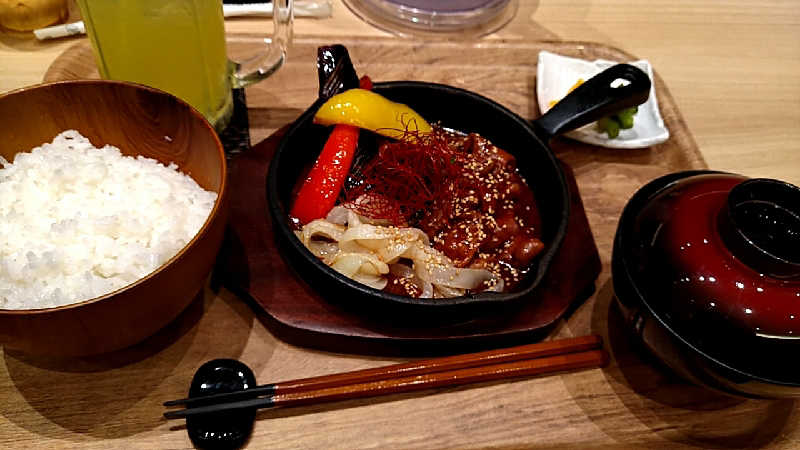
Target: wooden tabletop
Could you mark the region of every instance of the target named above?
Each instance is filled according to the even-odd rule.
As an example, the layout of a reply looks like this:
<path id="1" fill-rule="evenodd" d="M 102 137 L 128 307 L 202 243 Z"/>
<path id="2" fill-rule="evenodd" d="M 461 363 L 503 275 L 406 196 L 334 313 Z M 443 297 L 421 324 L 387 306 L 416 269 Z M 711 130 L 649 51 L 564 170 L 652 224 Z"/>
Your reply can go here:
<path id="1" fill-rule="evenodd" d="M 613 343 L 611 368 L 509 382 L 498 382 L 320 406 L 260 413 L 250 448 L 741 448 L 800 448 L 800 415 L 793 401 L 744 400 L 726 397 L 686 384 L 620 339 Z M 670 92 L 709 167 L 756 177 L 773 177 L 800 185 L 800 77 L 800 10 L 792 0 L 740 0 L 718 1 L 674 0 L 587 0 L 559 1 L 521 0 L 516 16 L 505 28 L 483 39 L 491 41 L 585 41 L 609 45 L 650 61 Z M 293 346 L 277 338 L 248 305 L 227 290 L 206 290 L 175 323 L 141 345 L 109 355 L 77 360 L 52 360 L 0 350 L 0 448 L 183 448 L 192 446 L 179 422 L 162 421 L 160 401 L 184 396 L 194 362 L 220 357 L 235 357 L 250 365 L 261 383 L 378 366 L 410 359 L 402 355 L 365 356 L 356 352 L 333 353 Z M 42 42 L 15 34 L 0 34 L 0 92 L 38 83 L 55 58 L 84 37 Z M 296 19 L 295 35 L 329 37 L 392 36 L 363 22 L 337 0 L 332 18 L 323 20 Z M 606 314 L 612 294 L 606 282 L 593 300 L 578 308 L 551 336 L 583 335 L 587 329 L 612 329 L 622 324 Z M 228 31 L 259 32 L 263 20 L 228 20 Z"/>

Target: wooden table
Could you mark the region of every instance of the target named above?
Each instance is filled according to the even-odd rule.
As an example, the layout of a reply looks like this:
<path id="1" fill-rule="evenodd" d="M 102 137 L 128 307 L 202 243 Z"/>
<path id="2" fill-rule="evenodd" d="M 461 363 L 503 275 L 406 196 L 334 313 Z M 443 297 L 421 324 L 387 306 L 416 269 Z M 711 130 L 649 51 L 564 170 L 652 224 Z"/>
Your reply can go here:
<path id="1" fill-rule="evenodd" d="M 736 448 L 745 447 L 800 448 L 800 417 L 793 401 L 740 400 L 721 396 L 681 382 L 620 339 L 611 347 L 614 363 L 609 369 L 435 391 L 260 414 L 250 447 L 297 448 Z M 599 42 L 650 60 L 671 93 L 710 168 L 776 178 L 800 185 L 800 154 L 795 143 L 800 136 L 800 11 L 792 1 L 740 0 L 721 1 L 659 0 L 649 2 L 580 0 L 555 2 L 523 0 L 513 21 L 485 40 L 521 41 L 560 40 Z M 4 350 L 0 355 L 0 447 L 176 448 L 192 446 L 179 423 L 160 420 L 160 402 L 184 394 L 196 361 L 232 356 L 248 363 L 262 382 L 281 380 L 384 365 L 408 357 L 331 353 L 292 346 L 276 338 L 243 301 L 224 289 L 215 294 L 209 289 L 172 325 L 141 345 L 106 356 L 65 361 L 31 357 Z M 16 35 L 0 34 L 0 92 L 39 82 L 54 58 L 83 37 L 42 43 Z M 612 330 L 621 322 L 607 313 L 613 295 L 606 275 L 596 294 L 553 331 L 552 336 L 574 335 L 597 329 Z M 295 35 L 328 37 L 391 36 L 362 22 L 337 0 L 331 20 L 296 20 Z M 229 20 L 228 29 L 234 32 L 259 32 L 260 20 Z"/>

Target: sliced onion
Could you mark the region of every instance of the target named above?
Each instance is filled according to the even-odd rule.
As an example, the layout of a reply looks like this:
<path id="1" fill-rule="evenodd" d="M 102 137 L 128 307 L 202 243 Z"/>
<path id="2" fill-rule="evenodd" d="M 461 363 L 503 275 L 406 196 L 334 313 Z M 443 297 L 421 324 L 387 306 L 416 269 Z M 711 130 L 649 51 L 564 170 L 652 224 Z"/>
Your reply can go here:
<path id="1" fill-rule="evenodd" d="M 434 285 L 433 290 L 433 298 L 448 298 L 457 297 L 463 295 L 464 291 L 460 289 L 457 289 L 442 285 Z"/>
<path id="2" fill-rule="evenodd" d="M 387 264 L 381 261 L 373 255 L 368 253 L 347 253 L 341 252 L 334 258 L 331 266 L 336 270 L 345 275 L 352 278 L 355 273 L 359 272 L 365 275 L 380 275 L 389 273 L 389 268 Z"/>
<path id="3" fill-rule="evenodd" d="M 368 219 L 343 206 L 336 206 L 328 215 L 327 220 L 316 220 L 306 225 L 298 236 L 310 250 L 337 271 L 364 284 L 380 289 L 386 286 L 388 272 L 406 278 L 419 288 L 423 298 L 453 297 L 463 295 L 465 290 L 477 288 L 489 284 L 489 291 L 502 291 L 504 283 L 500 277 L 485 269 L 457 268 L 446 255 L 431 247 L 428 236 L 421 230 L 415 228 L 386 226 L 371 224 Z M 411 261 L 411 267 L 404 263 L 396 263 L 403 258 Z M 314 239 L 322 236 L 327 240 Z"/>
<path id="4" fill-rule="evenodd" d="M 341 238 L 345 231 L 345 226 L 335 224 L 322 219 L 316 219 L 303 227 L 301 240 L 307 245 L 312 238 L 319 236 L 338 242 Z"/>
<path id="5" fill-rule="evenodd" d="M 413 258 L 415 262 L 415 271 L 420 278 L 430 282 L 437 286 L 443 286 L 460 289 L 475 289 L 487 281 L 491 287 L 500 279 L 495 274 L 484 269 L 456 268 L 447 257 L 431 247 L 418 247 L 416 250 L 417 254 Z"/>
<path id="6" fill-rule="evenodd" d="M 334 224 L 343 225 L 347 224 L 350 210 L 349 210 L 343 206 L 339 205 L 331 209 L 326 218 L 326 220 Z"/>
<path id="7" fill-rule="evenodd" d="M 307 247 L 315 256 L 321 259 L 328 265 L 332 264 L 335 257 L 340 251 L 337 243 L 333 242 L 314 240 L 308 241 Z"/>
<path id="8" fill-rule="evenodd" d="M 388 279 L 384 277 L 367 275 L 364 275 L 360 273 L 356 273 L 352 278 L 356 281 L 378 290 L 383 290 L 388 283 Z"/>
<path id="9" fill-rule="evenodd" d="M 433 298 L 434 295 L 433 290 L 433 284 L 429 282 L 422 280 L 420 280 L 420 286 L 422 290 L 422 293 L 420 294 L 420 298 Z"/>
<path id="10" fill-rule="evenodd" d="M 361 224 L 354 227 L 349 227 L 340 240 L 340 245 L 344 249 L 352 249 L 356 245 L 367 248 L 374 252 L 384 261 L 388 263 L 394 263 L 398 259 L 409 255 L 409 251 L 412 247 L 420 245 L 429 246 L 428 237 L 421 230 L 414 228 L 399 228 L 378 226 L 366 224 Z"/>

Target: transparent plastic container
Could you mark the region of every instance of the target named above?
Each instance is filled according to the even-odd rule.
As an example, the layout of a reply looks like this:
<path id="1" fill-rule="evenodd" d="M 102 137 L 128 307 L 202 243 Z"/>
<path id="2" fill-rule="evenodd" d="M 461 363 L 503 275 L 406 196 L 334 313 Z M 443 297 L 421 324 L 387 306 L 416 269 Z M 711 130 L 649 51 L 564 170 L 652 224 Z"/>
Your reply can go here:
<path id="1" fill-rule="evenodd" d="M 516 0 L 367 0 L 343 0 L 347 7 L 363 20 L 378 28 L 406 37 L 437 37 L 446 39 L 475 38 L 494 32 L 506 25 L 516 14 L 518 4 Z"/>

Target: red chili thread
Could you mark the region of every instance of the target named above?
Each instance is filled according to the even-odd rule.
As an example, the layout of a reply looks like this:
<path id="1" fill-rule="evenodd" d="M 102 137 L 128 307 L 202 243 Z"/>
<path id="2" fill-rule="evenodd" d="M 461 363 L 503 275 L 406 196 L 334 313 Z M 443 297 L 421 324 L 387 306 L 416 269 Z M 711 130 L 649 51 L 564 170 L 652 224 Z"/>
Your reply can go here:
<path id="1" fill-rule="evenodd" d="M 446 200 L 458 194 L 461 179 L 469 155 L 460 150 L 455 142 L 459 138 L 435 125 L 431 133 L 420 133 L 414 130 L 406 130 L 401 140 L 383 143 L 374 157 L 361 168 L 360 174 L 345 192 L 346 205 L 361 215 L 375 219 L 385 219 L 398 226 L 413 225 L 418 216 L 435 205 L 447 208 L 452 207 L 452 202 Z"/>

